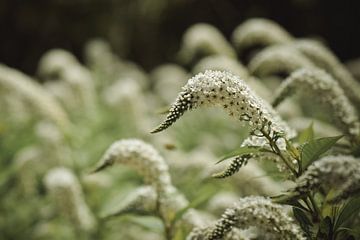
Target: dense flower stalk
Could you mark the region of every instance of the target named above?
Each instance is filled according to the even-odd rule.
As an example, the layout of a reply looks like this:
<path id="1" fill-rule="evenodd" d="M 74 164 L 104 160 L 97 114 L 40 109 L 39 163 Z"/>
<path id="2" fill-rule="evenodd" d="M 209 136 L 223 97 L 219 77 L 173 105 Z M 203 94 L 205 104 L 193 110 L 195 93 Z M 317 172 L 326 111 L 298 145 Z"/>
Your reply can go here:
<path id="1" fill-rule="evenodd" d="M 296 182 L 296 186 L 294 189 L 290 190 L 291 196 L 299 196 L 315 190 L 321 186 L 327 189 L 333 188 L 337 190 L 337 194 L 330 200 L 336 202 L 346 198 L 360 191 L 360 161 L 351 156 L 343 156 L 326 156 L 312 163 L 300 178 Z"/>
<path id="2" fill-rule="evenodd" d="M 55 99 L 43 89 L 44 88 L 34 80 L 24 74 L 20 72 L 10 68 L 4 65 L 0 65 L 0 89 L 4 89 L 15 93 L 24 98 L 27 103 L 29 104 L 37 111 L 45 117 L 55 122 L 59 126 L 63 129 L 67 128 L 69 124 L 69 120 L 67 114 Z"/>
<path id="3" fill-rule="evenodd" d="M 205 56 L 219 54 L 228 56 L 236 59 L 236 55 L 235 51 L 230 44 L 225 38 L 220 31 L 211 25 L 202 23 L 200 23 L 190 27 L 185 33 L 182 40 L 182 45 L 179 54 L 180 59 L 187 64 L 199 60 L 195 58 L 200 58 Z"/>
<path id="4" fill-rule="evenodd" d="M 293 43 L 294 47 L 302 53 L 309 59 L 314 62 L 314 64 L 330 73 L 339 83 L 339 84 L 344 90 L 351 101 L 358 106 L 360 106 L 360 94 L 359 96 L 360 89 L 360 85 L 352 75 L 330 50 L 318 41 L 310 40 L 298 40 Z"/>
<path id="5" fill-rule="evenodd" d="M 97 224 L 95 218 L 86 203 L 83 194 L 80 183 L 76 177 L 68 168 L 59 167 L 49 171 L 45 177 L 45 184 L 52 197 L 54 198 L 61 212 L 68 216 L 74 222 L 78 228 L 83 230 L 87 232 L 91 232 L 95 230 Z"/>
<path id="6" fill-rule="evenodd" d="M 42 78 L 53 81 L 55 80 L 62 81 L 66 84 L 68 88 L 67 90 L 71 92 L 73 97 L 69 107 L 71 107 L 78 102 L 84 108 L 88 111 L 93 111 L 95 104 L 95 94 L 94 83 L 91 75 L 88 69 L 81 65 L 75 57 L 70 53 L 64 50 L 60 49 L 53 49 L 44 54 L 40 60 L 38 71 L 39 74 Z"/>
<path id="7" fill-rule="evenodd" d="M 165 161 L 159 153 L 150 145 L 140 140 L 134 139 L 128 139 L 124 140 L 120 140 L 112 144 L 102 157 L 94 171 L 97 172 L 102 170 L 114 164 L 123 164 L 133 167 L 144 179 L 145 183 L 153 187 L 156 194 L 156 200 L 157 212 L 164 222 L 166 228 L 170 228 L 172 221 L 176 215 L 177 212 L 184 208 L 189 204 L 186 198 L 172 185 L 168 167 Z M 202 225 L 206 222 L 196 210 L 189 209 L 184 215 L 179 222 L 185 225 L 191 229 L 196 226 Z M 153 195 L 140 199 L 145 201 L 149 201 L 150 206 L 152 203 Z"/>
<path id="8" fill-rule="evenodd" d="M 255 75 L 260 77 L 264 77 L 275 74 L 283 74 L 287 75 L 296 70 L 303 67 L 314 67 L 314 64 L 308 59 L 299 51 L 293 47 L 289 45 L 274 45 L 266 48 L 260 52 L 250 61 L 249 66 L 249 70 Z"/>
<path id="9" fill-rule="evenodd" d="M 304 96 L 311 98 L 330 108 L 331 114 L 338 125 L 351 139 L 353 142 L 358 143 L 360 134 L 360 122 L 357 116 L 356 110 L 346 96 L 344 92 L 337 82 L 328 74 L 324 70 L 310 69 L 299 69 L 290 75 L 282 84 L 279 89 L 273 102 L 273 106 L 279 105 L 285 98 L 296 92 L 300 93 Z"/>
<path id="10" fill-rule="evenodd" d="M 171 107 L 165 121 L 152 131 L 152 133 L 160 132 L 170 126 L 188 110 L 195 109 L 202 106 L 220 106 L 226 110 L 230 115 L 244 122 L 248 122 L 251 126 L 252 130 L 262 130 L 267 131 L 271 135 L 278 133 L 282 133 L 286 135 L 290 131 L 287 126 L 271 107 L 271 106 L 259 97 L 238 77 L 228 72 L 214 71 L 209 70 L 204 73 L 199 73 L 189 80 Z"/>
<path id="11" fill-rule="evenodd" d="M 188 240 L 211 240 L 222 239 L 234 228 L 246 229 L 253 226 L 257 227 L 259 232 L 266 233 L 267 239 L 305 239 L 299 226 L 295 224 L 292 218 L 288 216 L 283 206 L 272 203 L 269 199 L 262 197 L 248 197 L 240 199 L 233 207 L 227 209 L 219 220 L 212 226 L 201 229 L 196 229 L 189 235 Z"/>
<path id="12" fill-rule="evenodd" d="M 267 19 L 255 18 L 244 22 L 235 29 L 232 35 L 232 41 L 237 51 L 241 53 L 246 49 L 254 47 L 265 47 L 270 45 L 287 43 L 293 40 L 291 35 L 279 25 L 272 21 Z"/>
<path id="13" fill-rule="evenodd" d="M 168 167 L 161 155 L 150 145 L 142 141 L 135 139 L 126 139 L 124 140 L 120 140 L 115 142 L 107 149 L 94 171 L 97 172 L 114 164 L 122 164 L 130 166 L 134 168 L 144 179 L 145 183 L 153 186 L 159 191 L 163 191 L 169 186 L 171 186 L 171 181 Z"/>

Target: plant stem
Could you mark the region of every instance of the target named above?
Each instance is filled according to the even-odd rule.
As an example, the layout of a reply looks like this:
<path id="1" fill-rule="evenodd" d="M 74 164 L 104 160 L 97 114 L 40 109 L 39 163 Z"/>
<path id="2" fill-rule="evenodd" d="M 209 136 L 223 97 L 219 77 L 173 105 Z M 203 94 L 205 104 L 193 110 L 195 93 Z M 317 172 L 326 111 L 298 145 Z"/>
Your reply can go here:
<path id="1" fill-rule="evenodd" d="M 269 135 L 270 134 L 266 133 L 262 128 L 261 132 L 264 136 L 269 142 L 269 143 L 275 154 L 279 156 L 283 161 L 289 169 L 293 174 L 296 177 L 300 176 L 299 175 L 296 170 L 292 167 L 291 163 L 284 157 L 277 145 Z"/>

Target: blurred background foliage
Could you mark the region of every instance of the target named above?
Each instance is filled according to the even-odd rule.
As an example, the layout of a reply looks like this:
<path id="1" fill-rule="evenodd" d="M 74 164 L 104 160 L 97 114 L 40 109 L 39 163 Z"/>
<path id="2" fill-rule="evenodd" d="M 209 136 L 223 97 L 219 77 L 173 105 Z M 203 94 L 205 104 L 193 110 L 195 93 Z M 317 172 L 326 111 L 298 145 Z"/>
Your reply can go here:
<path id="1" fill-rule="evenodd" d="M 86 41 L 95 37 L 100 37 L 109 41 L 116 54 L 123 57 L 133 60 L 148 70 L 161 63 L 168 61 L 175 61 L 174 56 L 179 47 L 182 34 L 192 24 L 200 22 L 207 22 L 220 29 L 225 36 L 229 37 L 232 31 L 238 24 L 251 17 L 261 17 L 273 19 L 295 36 L 309 37 L 314 35 L 326 40 L 331 49 L 343 60 L 348 60 L 359 56 L 360 50 L 360 35 L 354 24 L 360 23 L 360 8 L 357 0 L 349 0 L 345 2 L 322 0 L 280 0 L 274 1 L 260 0 L 111 0 L 0 0 L 0 26 L 1 32 L 0 61 L 31 74 L 35 73 L 36 65 L 41 55 L 47 50 L 53 48 L 65 48 L 82 59 L 82 48 Z"/>
<path id="2" fill-rule="evenodd" d="M 215 110 L 205 110 L 188 114 L 169 131 L 153 136 L 148 133 L 163 118 L 158 112 L 163 112 L 191 75 L 196 72 L 191 64 L 175 65 L 180 62 L 178 53 L 184 32 L 195 23 L 205 22 L 215 26 L 228 40 L 235 27 L 252 17 L 263 17 L 275 20 L 296 37 L 316 37 L 327 43 L 343 61 L 360 57 L 360 36 L 356 27 L 360 17 L 360 11 L 355 0 L 346 2 L 318 0 L 285 0 L 279 1 L 257 0 L 249 1 L 222 0 L 35 0 L 31 1 L 11 0 L 0 0 L 0 62 L 14 69 L 0 65 L 0 79 L 7 83 L 0 87 L 0 235 L 1 239 L 163 239 L 163 227 L 159 218 L 128 215 L 104 220 L 103 215 L 118 206 L 127 195 L 143 183 L 143 179 L 128 168 L 117 166 L 102 174 L 94 175 L 88 174 L 110 144 L 119 139 L 130 138 L 139 138 L 154 145 L 168 162 L 174 185 L 192 202 L 203 193 L 207 194 L 217 192 L 217 202 L 204 201 L 196 208 L 218 214 L 236 198 L 253 194 L 271 195 L 284 189 L 287 183 L 273 181 L 278 178 L 273 163 L 264 163 L 266 171 L 256 164 L 229 179 L 217 180 L 210 178 L 212 172 L 225 166 L 213 166 L 220 156 L 238 147 L 249 132 L 236 121 Z M 89 234 L 79 231 L 78 227 L 59 211 L 44 183 L 44 179 L 49 170 L 57 166 L 64 166 L 73 171 L 81 186 L 84 200 L 97 221 L 97 229 Z M 65 130 L 51 119 L 49 112 L 36 112 L 39 108 L 43 110 L 49 109 L 47 96 L 41 96 L 44 92 L 50 94 L 64 110 L 70 124 Z M 303 115 L 301 107 L 290 104 L 282 113 L 285 119 L 302 129 L 306 128 L 312 120 Z M 42 82 L 37 88 L 39 98 L 34 98 L 27 89 L 6 89 L 11 80 L 23 82 Z M 314 126 L 325 136 L 337 135 L 338 131 L 319 121 Z M 271 96 L 271 90 L 252 80 L 260 95 L 265 87 L 265 96 Z M 234 59 L 233 70 L 243 71 L 240 64 Z M 353 61 L 353 74 L 359 73 L 359 64 Z M 15 69 L 21 70 L 34 78 L 18 75 Z M 280 82 L 274 80 L 275 87 Z"/>

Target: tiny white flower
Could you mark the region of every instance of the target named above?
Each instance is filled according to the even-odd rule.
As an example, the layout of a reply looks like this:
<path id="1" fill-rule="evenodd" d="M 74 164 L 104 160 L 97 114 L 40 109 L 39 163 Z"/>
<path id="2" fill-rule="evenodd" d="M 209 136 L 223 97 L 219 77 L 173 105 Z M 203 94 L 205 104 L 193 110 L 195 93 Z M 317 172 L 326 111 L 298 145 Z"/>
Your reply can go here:
<path id="1" fill-rule="evenodd" d="M 293 40 L 292 36 L 278 24 L 268 19 L 255 18 L 246 21 L 238 26 L 234 31 L 232 35 L 232 41 L 237 51 L 241 53 L 248 49 L 252 47 L 265 47 L 270 45 L 287 43 Z"/>
<path id="2" fill-rule="evenodd" d="M 94 216 L 85 201 L 81 187 L 80 183 L 72 171 L 66 168 L 59 167 L 49 171 L 45 177 L 45 185 L 48 190 L 50 194 L 55 200 L 57 205 L 61 212 L 68 216 L 80 229 L 91 232 L 94 231 L 97 225 L 96 220 Z"/>
<path id="3" fill-rule="evenodd" d="M 360 122 L 358 118 L 356 110 L 346 96 L 344 91 L 332 77 L 323 70 L 319 70 L 312 68 L 314 69 L 300 69 L 291 74 L 282 84 L 279 88 L 276 94 L 273 102 L 273 106 L 277 106 L 279 104 L 287 97 L 296 92 L 307 98 L 311 98 L 325 106 L 330 110 L 335 122 L 342 131 L 350 137 L 353 142 L 359 142 L 360 128 Z"/>
<path id="4" fill-rule="evenodd" d="M 287 213 L 286 208 L 281 205 L 272 203 L 269 198 L 251 196 L 243 198 L 236 202 L 233 207 L 227 209 L 219 220 L 214 225 L 204 228 L 199 229 L 199 228 L 193 230 L 190 234 L 187 239 L 192 240 L 210 240 L 225 239 L 226 235 L 234 228 L 242 229 L 246 229 L 250 227 L 256 227 L 261 234 L 266 234 L 267 239 L 285 239 L 289 240 L 298 239 L 305 240 L 301 229 Z"/>

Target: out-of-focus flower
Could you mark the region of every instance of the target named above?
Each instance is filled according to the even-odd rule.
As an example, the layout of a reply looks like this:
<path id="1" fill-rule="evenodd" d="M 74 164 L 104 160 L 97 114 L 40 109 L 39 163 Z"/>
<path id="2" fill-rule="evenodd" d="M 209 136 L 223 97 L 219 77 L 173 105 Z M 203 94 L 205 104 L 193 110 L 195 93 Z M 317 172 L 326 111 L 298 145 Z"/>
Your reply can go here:
<path id="1" fill-rule="evenodd" d="M 195 240 L 200 240 L 205 239 L 210 240 L 221 239 L 225 239 L 226 234 L 230 232 L 233 228 L 246 229 L 252 226 L 256 226 L 259 232 L 266 233 L 267 239 L 305 239 L 300 227 L 296 224 L 292 218 L 288 216 L 284 207 L 280 205 L 272 203 L 269 199 L 262 197 L 247 197 L 241 199 L 232 207 L 227 209 L 219 220 L 214 225 L 200 229 L 195 229 L 188 237 L 188 239 Z"/>
<path id="2" fill-rule="evenodd" d="M 182 42 L 181 48 L 179 53 L 179 57 L 184 63 L 188 64 L 197 60 L 205 56 L 219 54 L 228 56 L 236 59 L 236 53 L 230 44 L 225 38 L 220 31 L 211 25 L 203 23 L 199 23 L 192 26 L 186 31 L 183 37 Z"/>
<path id="3" fill-rule="evenodd" d="M 80 229 L 87 232 L 92 232 L 96 229 L 97 225 L 96 220 L 91 211 L 87 205 L 84 198 L 81 186 L 78 180 L 71 170 L 62 167 L 58 167 L 49 171 L 45 177 L 45 184 L 47 189 L 50 193 L 58 207 L 60 212 L 64 214 L 70 218 L 76 225 Z"/>

